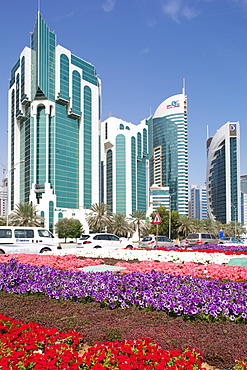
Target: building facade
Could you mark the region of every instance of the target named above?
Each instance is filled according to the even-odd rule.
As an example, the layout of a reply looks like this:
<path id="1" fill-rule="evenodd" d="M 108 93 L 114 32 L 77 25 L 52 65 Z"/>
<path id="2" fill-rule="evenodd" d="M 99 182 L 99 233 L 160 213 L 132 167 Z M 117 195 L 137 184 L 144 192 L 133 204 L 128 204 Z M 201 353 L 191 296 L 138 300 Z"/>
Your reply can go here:
<path id="1" fill-rule="evenodd" d="M 2 180 L 2 184 L 0 187 L 0 215 L 3 216 L 7 216 L 8 198 L 8 179 L 7 177 Z"/>
<path id="2" fill-rule="evenodd" d="M 213 137 L 210 137 L 207 141 L 207 196 L 209 217 L 219 221 L 224 224 L 228 223 L 231 221 L 241 221 L 240 198 L 240 127 L 239 122 L 228 122 L 220 128 Z"/>
<path id="3" fill-rule="evenodd" d="M 241 197 L 241 224 L 245 226 L 246 229 L 247 227 L 247 175 L 241 175 L 240 178 Z"/>
<path id="4" fill-rule="evenodd" d="M 190 191 L 191 189 L 190 209 L 189 215 L 194 218 L 202 220 L 206 218 L 208 218 L 207 203 L 207 195 L 206 186 L 191 185 Z"/>
<path id="5" fill-rule="evenodd" d="M 161 187 L 155 184 L 153 184 L 150 188 L 149 207 L 147 213 L 149 215 L 155 212 L 157 208 L 161 206 L 167 208 L 165 209 L 170 210 L 170 200 L 169 187 Z"/>
<path id="6" fill-rule="evenodd" d="M 187 130 L 187 96 L 184 93 L 172 96 L 162 102 L 156 110 L 153 116 L 147 120 L 150 127 L 151 125 L 153 153 L 150 163 L 150 187 L 154 184 L 163 187 L 169 187 L 169 192 L 171 199 L 171 211 L 177 211 L 182 215 L 188 215 L 188 153 Z"/>
<path id="7" fill-rule="evenodd" d="M 136 210 L 141 210 L 145 213 L 147 209 L 148 193 L 148 160 L 149 156 L 148 139 L 148 126 L 144 119 L 139 125 L 134 125 L 133 123 L 127 122 L 115 117 L 110 117 L 101 124 L 101 154 L 102 192 L 101 201 L 109 205 L 112 212 L 117 213 L 123 213 L 127 215 L 131 214 Z"/>
<path id="8" fill-rule="evenodd" d="M 72 54 L 68 49 L 56 44 L 56 35 L 49 29 L 39 12 L 34 29 L 31 35 L 31 45 L 23 49 L 18 60 L 12 69 L 9 90 L 9 120 L 8 124 L 9 138 L 8 148 L 9 174 L 9 211 L 14 209 L 15 204 L 31 201 L 35 204 L 45 218 L 45 225 L 52 231 L 54 224 L 63 217 L 75 217 L 83 221 L 84 217 L 84 209 L 99 201 L 100 191 L 99 173 L 100 169 L 100 139 L 99 134 L 100 122 L 101 84 L 93 65 Z"/>

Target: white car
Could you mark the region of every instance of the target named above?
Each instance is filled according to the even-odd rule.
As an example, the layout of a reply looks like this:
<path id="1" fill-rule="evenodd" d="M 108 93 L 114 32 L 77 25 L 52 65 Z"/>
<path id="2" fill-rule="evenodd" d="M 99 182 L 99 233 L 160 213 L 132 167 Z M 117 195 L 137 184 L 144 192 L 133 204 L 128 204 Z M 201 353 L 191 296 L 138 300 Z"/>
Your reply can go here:
<path id="1" fill-rule="evenodd" d="M 219 244 L 228 245 L 244 245 L 243 241 L 234 237 L 221 237 L 223 238 L 219 239 Z"/>
<path id="2" fill-rule="evenodd" d="M 133 243 L 132 243 L 127 240 L 123 240 L 117 236 L 113 234 L 107 233 L 98 233 L 96 234 L 90 234 L 82 235 L 80 239 L 78 241 L 76 247 L 79 248 L 89 247 L 92 248 L 106 248 L 104 247 L 111 248 L 132 248 L 134 247 Z"/>
<path id="3" fill-rule="evenodd" d="M 30 254 L 36 254 L 48 252 L 52 251 L 56 251 L 58 249 L 62 249 L 61 245 L 60 244 L 56 245 L 52 244 L 30 243 L 16 243 L 14 244 L 0 244 L 0 254 L 17 254 L 21 253 Z"/>

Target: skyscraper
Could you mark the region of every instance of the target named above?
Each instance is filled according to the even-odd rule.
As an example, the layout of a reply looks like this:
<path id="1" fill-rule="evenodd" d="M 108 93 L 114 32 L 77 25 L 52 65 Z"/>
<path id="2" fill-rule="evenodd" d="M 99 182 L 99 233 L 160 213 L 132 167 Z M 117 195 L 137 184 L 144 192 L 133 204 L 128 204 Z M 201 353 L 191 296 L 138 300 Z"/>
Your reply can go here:
<path id="1" fill-rule="evenodd" d="M 224 224 L 225 224 L 231 221 L 236 221 L 240 222 L 241 218 L 240 205 L 240 131 L 239 122 L 228 122 L 220 128 L 213 137 L 210 137 L 207 141 L 207 193 L 209 217 L 219 221 Z"/>
<path id="2" fill-rule="evenodd" d="M 24 48 L 11 72 L 9 92 L 9 164 L 10 168 L 9 189 L 9 210 L 13 209 L 15 204 L 31 201 L 36 204 L 41 213 L 45 217 L 46 225 L 52 230 L 57 220 L 66 217 L 75 216 L 81 220 L 84 209 L 99 201 L 100 187 L 99 180 L 100 162 L 99 157 L 100 153 L 99 148 L 100 144 L 99 133 L 101 90 L 101 84 L 93 65 L 72 54 L 68 49 L 56 44 L 56 35 L 50 31 L 39 12 L 31 38 L 31 46 Z"/>
<path id="3" fill-rule="evenodd" d="M 183 93 L 172 96 L 162 102 L 156 110 L 153 116 L 148 119 L 148 125 L 151 126 L 152 136 L 153 154 L 150 165 L 150 186 L 155 184 L 161 187 L 169 187 L 169 191 L 171 202 L 171 210 L 177 211 L 182 215 L 188 215 L 188 154 L 187 131 L 187 96 Z"/>
<path id="4" fill-rule="evenodd" d="M 194 218 L 202 220 L 208 217 L 207 206 L 207 199 L 206 186 L 191 185 L 191 197 L 190 212 L 190 216 Z"/>
<path id="5" fill-rule="evenodd" d="M 136 210 L 141 210 L 145 213 L 148 206 L 147 202 L 148 196 L 148 183 L 147 179 L 148 173 L 148 157 L 149 153 L 148 140 L 148 126 L 144 119 L 140 124 L 136 125 L 130 122 L 127 122 L 115 117 L 110 117 L 101 123 L 101 135 L 102 183 L 102 201 L 110 206 L 111 211 L 115 213 L 124 213 L 127 215 L 131 214 Z"/>

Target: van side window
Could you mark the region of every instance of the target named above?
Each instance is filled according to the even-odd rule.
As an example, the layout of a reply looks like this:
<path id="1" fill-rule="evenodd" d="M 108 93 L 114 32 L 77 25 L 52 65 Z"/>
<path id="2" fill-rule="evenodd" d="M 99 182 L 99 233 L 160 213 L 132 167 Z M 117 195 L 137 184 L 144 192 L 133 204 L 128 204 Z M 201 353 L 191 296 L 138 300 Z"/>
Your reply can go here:
<path id="1" fill-rule="evenodd" d="M 15 238 L 34 238 L 34 231 L 30 229 L 24 230 L 26 229 L 15 229 L 14 232 Z"/>
<path id="2" fill-rule="evenodd" d="M 11 229 L 0 229 L 0 238 L 12 238 L 12 233 Z"/>
<path id="3" fill-rule="evenodd" d="M 47 237 L 52 238 L 53 236 L 48 230 L 44 229 L 40 229 L 39 231 L 38 229 L 38 235 L 41 237 Z"/>

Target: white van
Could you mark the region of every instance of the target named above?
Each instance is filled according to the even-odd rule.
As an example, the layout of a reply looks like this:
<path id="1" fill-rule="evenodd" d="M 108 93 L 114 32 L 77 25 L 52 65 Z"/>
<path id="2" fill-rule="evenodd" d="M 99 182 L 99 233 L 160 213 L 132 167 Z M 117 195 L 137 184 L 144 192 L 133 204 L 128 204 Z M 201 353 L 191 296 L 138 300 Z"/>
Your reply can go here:
<path id="1" fill-rule="evenodd" d="M 7 244 L 32 243 L 57 244 L 58 246 L 59 240 L 54 237 L 52 233 L 48 230 L 44 228 L 40 227 L 31 227 L 11 226 L 0 226 L 0 244 Z"/>

